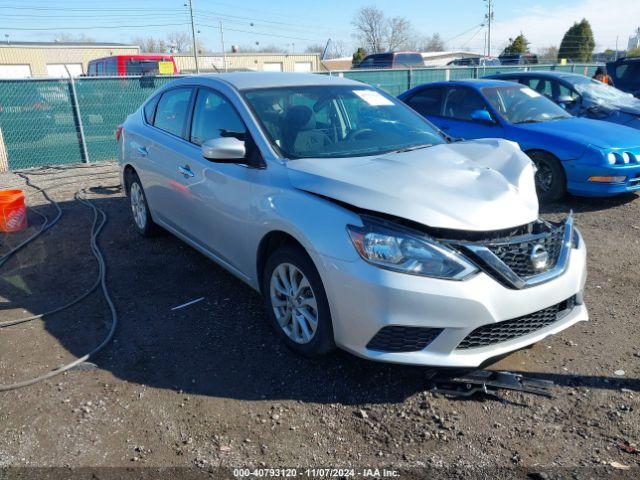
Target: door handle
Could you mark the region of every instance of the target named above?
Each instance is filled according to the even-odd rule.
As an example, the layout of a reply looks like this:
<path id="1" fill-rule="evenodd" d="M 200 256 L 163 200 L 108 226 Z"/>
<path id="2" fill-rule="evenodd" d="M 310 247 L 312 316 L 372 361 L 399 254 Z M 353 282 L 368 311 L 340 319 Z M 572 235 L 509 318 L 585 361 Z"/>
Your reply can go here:
<path id="1" fill-rule="evenodd" d="M 146 147 L 144 146 L 140 146 L 137 150 L 139 155 L 143 157 L 145 157 L 148 155 L 148 151 Z"/>
<path id="2" fill-rule="evenodd" d="M 178 167 L 178 172 L 184 176 L 185 178 L 189 178 L 194 177 L 195 174 L 190 169 L 189 165 L 184 165 L 186 166 L 182 166 Z"/>

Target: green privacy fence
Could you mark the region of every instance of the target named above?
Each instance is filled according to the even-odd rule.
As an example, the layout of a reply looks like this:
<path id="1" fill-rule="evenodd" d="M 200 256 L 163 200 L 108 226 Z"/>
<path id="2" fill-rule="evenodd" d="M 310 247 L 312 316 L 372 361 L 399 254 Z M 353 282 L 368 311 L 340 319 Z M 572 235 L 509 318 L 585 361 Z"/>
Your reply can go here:
<path id="1" fill-rule="evenodd" d="M 39 166 L 67 164 L 90 161 L 114 160 L 116 154 L 115 129 L 127 116 L 138 108 L 154 91 L 176 77 L 114 77 L 63 79 L 0 80 L 0 172 Z M 429 82 L 480 77 L 501 72 L 519 70 L 557 70 L 593 75 L 597 64 L 578 65 L 483 67 L 430 68 L 406 70 L 355 70 L 328 73 L 368 83 L 396 95 L 414 86 Z"/>
<path id="2" fill-rule="evenodd" d="M 329 72 L 329 75 L 338 76 L 364 82 L 382 89 L 393 95 L 397 95 L 415 86 L 425 83 L 441 81 L 480 78 L 498 73 L 527 70 L 551 70 L 577 73 L 592 76 L 599 64 L 572 64 L 570 65 L 525 65 L 482 67 L 468 67 L 434 68 L 398 70 L 352 70 L 335 72 Z"/>
<path id="3" fill-rule="evenodd" d="M 174 78 L 166 77 L 122 77 L 118 78 L 77 78 L 72 82 L 67 79 L 0 80 L 0 170 L 15 170 L 38 166 L 68 164 L 89 161 L 113 160 L 116 154 L 115 129 L 131 113 L 136 110 L 151 93 Z M 84 134 L 84 146 L 82 140 L 81 130 Z"/>

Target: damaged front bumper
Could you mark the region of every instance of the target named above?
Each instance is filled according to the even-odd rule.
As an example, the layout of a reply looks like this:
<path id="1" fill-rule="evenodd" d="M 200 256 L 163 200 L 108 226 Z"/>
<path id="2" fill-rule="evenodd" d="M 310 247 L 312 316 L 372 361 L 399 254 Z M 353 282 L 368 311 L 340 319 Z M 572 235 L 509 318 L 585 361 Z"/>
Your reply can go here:
<path id="1" fill-rule="evenodd" d="M 562 232 L 562 241 L 567 250 L 566 258 L 557 258 L 555 275 L 548 275 L 543 282 L 519 286 L 509 285 L 484 265 L 481 272 L 468 280 L 460 282 L 413 276 L 381 269 L 360 260 L 349 262 L 323 256 L 321 274 L 329 296 L 336 344 L 359 356 L 373 360 L 407 364 L 448 367 L 476 367 L 490 359 L 530 345 L 588 318 L 582 294 L 586 279 L 586 248 L 579 233 L 569 220 Z"/>

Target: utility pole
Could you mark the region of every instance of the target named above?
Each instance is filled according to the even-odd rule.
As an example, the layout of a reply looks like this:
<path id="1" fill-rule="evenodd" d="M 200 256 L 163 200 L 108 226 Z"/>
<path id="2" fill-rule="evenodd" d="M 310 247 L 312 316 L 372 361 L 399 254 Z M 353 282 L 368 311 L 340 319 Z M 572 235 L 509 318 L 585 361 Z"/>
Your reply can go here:
<path id="1" fill-rule="evenodd" d="M 618 59 L 618 46 L 619 36 L 616 36 L 615 56 L 615 58 L 616 62 Z"/>
<path id="2" fill-rule="evenodd" d="M 193 50 L 196 72 L 198 74 L 200 73 L 199 66 L 198 58 L 197 43 L 195 30 L 193 13 L 192 0 L 188 0 L 188 5 L 190 14 L 191 26 L 193 46 Z"/>
<path id="3" fill-rule="evenodd" d="M 491 32 L 492 22 L 494 17 L 493 6 L 493 0 L 485 0 L 487 3 L 488 12 L 485 16 L 487 23 L 488 27 L 487 36 L 487 56 L 491 58 Z"/>
<path id="4" fill-rule="evenodd" d="M 227 72 L 227 59 L 225 45 L 224 40 L 224 36 L 223 23 L 221 19 L 219 23 L 221 42 L 221 46 L 223 54 L 223 67 L 225 72 Z"/>

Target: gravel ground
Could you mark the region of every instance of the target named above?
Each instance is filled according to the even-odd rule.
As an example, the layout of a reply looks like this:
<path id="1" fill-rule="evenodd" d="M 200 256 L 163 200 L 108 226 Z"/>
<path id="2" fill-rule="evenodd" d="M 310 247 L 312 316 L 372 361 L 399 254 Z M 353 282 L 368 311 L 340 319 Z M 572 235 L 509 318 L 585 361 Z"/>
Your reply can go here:
<path id="1" fill-rule="evenodd" d="M 89 196 L 110 218 L 99 240 L 108 264 L 108 284 L 121 319 L 113 342 L 86 366 L 37 385 L 0 394 L 0 467 L 28 466 L 87 467 L 191 467 L 197 472 L 216 472 L 216 467 L 392 467 L 418 479 L 429 468 L 449 477 L 496 476 L 498 471 L 535 478 L 593 478 L 616 474 L 638 479 L 640 463 L 640 293 L 640 201 L 635 194 L 606 200 L 573 198 L 545 208 L 544 216 L 555 219 L 573 209 L 589 250 L 589 277 L 585 296 L 592 320 L 577 325 L 526 350 L 517 352 L 489 368 L 521 372 L 556 382 L 553 399 L 506 391 L 499 399 L 483 396 L 462 400 L 432 395 L 426 369 L 371 363 L 342 352 L 319 360 L 303 359 L 285 350 L 266 323 L 259 294 L 168 233 L 150 240 L 139 237 L 132 226 L 128 205 L 119 189 L 115 165 L 103 164 L 87 169 L 57 170 L 31 177 L 37 185 L 57 187 L 49 192 L 64 210 L 60 222 L 0 269 L 0 320 L 9 320 L 52 309 L 74 298 L 96 279 L 97 265 L 90 252 L 91 210 L 72 199 L 79 186 L 93 186 Z M 102 296 L 97 292 L 66 312 L 0 331 L 0 384 L 38 375 L 84 354 L 98 344 L 109 328 L 110 315 Z M 30 214 L 31 229 L 18 235 L 0 234 L 0 255 L 36 229 L 41 217 Z M 49 216 L 55 212 L 41 195 L 29 188 L 29 203 Z M 12 174 L 0 175 L 2 187 L 24 182 Z M 201 296 L 205 300 L 180 310 L 171 308 Z"/>

